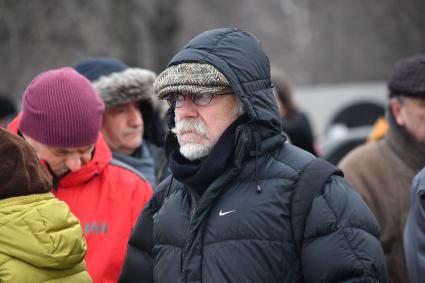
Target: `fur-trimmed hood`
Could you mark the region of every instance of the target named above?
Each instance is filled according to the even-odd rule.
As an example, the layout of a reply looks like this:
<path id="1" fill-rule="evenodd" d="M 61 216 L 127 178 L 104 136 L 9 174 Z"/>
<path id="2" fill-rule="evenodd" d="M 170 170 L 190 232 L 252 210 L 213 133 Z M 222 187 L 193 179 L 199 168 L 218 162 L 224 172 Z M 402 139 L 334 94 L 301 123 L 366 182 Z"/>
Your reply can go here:
<path id="1" fill-rule="evenodd" d="M 153 98 L 154 93 L 153 88 L 153 84 L 156 78 L 156 74 L 150 70 L 139 68 L 131 68 L 126 64 L 120 60 L 115 58 L 88 58 L 79 62 L 74 68 L 78 72 L 91 81 L 97 93 L 103 100 L 107 110 L 113 107 L 118 106 L 137 101 L 143 104 L 144 108 L 148 108 L 152 112 L 163 118 L 165 114 L 167 107 L 166 103 Z M 146 113 L 143 113 L 145 118 Z"/>
<path id="2" fill-rule="evenodd" d="M 121 61 L 115 58 L 87 58 L 79 63 L 74 67 L 77 71 L 91 81 L 97 93 L 103 100 L 107 110 L 113 107 L 122 105 L 133 102 L 138 102 L 140 110 L 142 114 L 145 127 L 144 138 L 161 147 L 165 134 L 165 129 L 163 121 L 168 107 L 165 101 L 154 98 L 153 84 L 156 78 L 156 74 L 150 70 L 139 68 L 131 68 Z"/>
<path id="3" fill-rule="evenodd" d="M 129 68 L 121 72 L 117 72 L 102 76 L 97 80 L 92 83 L 100 97 L 101 96 L 106 105 L 106 109 L 132 102 L 141 101 L 149 103 L 153 109 L 160 112 L 162 117 L 166 110 L 166 105 L 163 101 L 159 101 L 153 98 L 155 94 L 153 90 L 153 84 L 156 78 L 156 74 L 150 70 L 138 68 Z"/>

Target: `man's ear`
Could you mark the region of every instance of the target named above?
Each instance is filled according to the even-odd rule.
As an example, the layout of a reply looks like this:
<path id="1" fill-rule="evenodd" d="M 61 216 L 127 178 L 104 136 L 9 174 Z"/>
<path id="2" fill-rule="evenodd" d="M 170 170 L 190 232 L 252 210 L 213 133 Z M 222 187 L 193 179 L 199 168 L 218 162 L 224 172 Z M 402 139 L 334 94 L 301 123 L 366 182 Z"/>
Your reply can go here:
<path id="1" fill-rule="evenodd" d="M 390 110 L 391 110 L 396 122 L 398 125 L 403 126 L 405 125 L 403 117 L 401 113 L 402 107 L 402 105 L 400 101 L 396 98 L 392 98 L 390 101 Z"/>

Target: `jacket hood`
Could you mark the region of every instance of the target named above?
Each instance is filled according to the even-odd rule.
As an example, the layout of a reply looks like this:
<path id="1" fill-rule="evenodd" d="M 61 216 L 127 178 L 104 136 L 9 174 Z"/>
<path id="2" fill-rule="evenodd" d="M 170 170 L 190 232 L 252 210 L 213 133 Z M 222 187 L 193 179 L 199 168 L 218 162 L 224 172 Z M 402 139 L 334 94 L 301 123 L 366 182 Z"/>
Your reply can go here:
<path id="1" fill-rule="evenodd" d="M 250 124 L 255 124 L 261 127 L 266 128 L 277 134 L 281 133 L 279 114 L 272 91 L 272 87 L 270 75 L 270 64 L 268 59 L 260 44 L 259 40 L 252 35 L 237 28 L 223 28 L 207 31 L 202 33 L 191 40 L 172 58 L 168 66 L 191 62 L 211 64 L 221 72 L 228 80 L 232 89 L 244 105 L 246 113 L 250 116 Z"/>
<path id="2" fill-rule="evenodd" d="M 157 145 L 162 146 L 165 133 L 165 126 L 163 122 L 167 107 L 165 101 L 154 99 L 153 83 L 157 75 L 150 70 L 141 68 L 131 68 L 123 62 L 115 58 L 104 58 L 99 57 L 95 58 L 87 58 L 78 63 L 74 69 L 91 81 L 97 93 L 105 103 L 106 110 L 129 103 L 137 102 L 142 115 L 145 129 L 143 138 Z"/>
<path id="3" fill-rule="evenodd" d="M 16 197 L 0 200 L 0 253 L 23 261 L 35 266 L 43 268 L 60 269 L 68 269 L 83 261 L 86 251 L 86 244 L 82 232 L 81 227 L 76 217 L 70 213 L 68 206 L 63 202 L 58 200 L 50 193 Z"/>
<path id="4" fill-rule="evenodd" d="M 129 68 L 120 72 L 116 72 L 102 76 L 93 82 L 93 85 L 98 95 L 101 96 L 107 109 L 117 106 L 132 102 L 140 101 L 149 104 L 154 111 L 158 111 L 163 118 L 165 114 L 167 104 L 163 101 L 154 99 L 153 83 L 156 77 L 155 73 L 149 70 L 140 68 Z"/>
<path id="5" fill-rule="evenodd" d="M 234 166 L 239 167 L 246 156 L 257 156 L 283 144 L 286 139 L 281 130 L 280 116 L 272 90 L 270 74 L 270 63 L 259 42 L 253 35 L 236 28 L 223 28 L 204 32 L 189 41 L 171 60 L 168 67 L 184 63 L 193 63 L 210 64 L 220 71 L 227 79 L 233 91 L 243 104 L 246 114 L 249 118 L 247 123 L 239 126 L 237 130 Z M 179 147 L 176 136 L 169 131 L 166 138 L 165 149 L 168 157 L 171 151 Z M 174 126 L 174 108 L 169 108 L 167 115 L 167 122 L 170 129 Z"/>
<path id="6" fill-rule="evenodd" d="M 144 138 L 157 145 L 162 146 L 165 133 L 165 126 L 163 122 L 167 109 L 167 103 L 163 100 L 155 99 L 154 95 L 153 84 L 156 77 L 155 73 L 149 70 L 140 68 L 128 68 L 120 72 L 115 72 L 105 75 L 103 75 L 92 83 L 98 94 L 104 100 L 107 110 L 111 108 L 133 102 L 138 102 L 138 107 L 142 114 L 144 126 Z"/>

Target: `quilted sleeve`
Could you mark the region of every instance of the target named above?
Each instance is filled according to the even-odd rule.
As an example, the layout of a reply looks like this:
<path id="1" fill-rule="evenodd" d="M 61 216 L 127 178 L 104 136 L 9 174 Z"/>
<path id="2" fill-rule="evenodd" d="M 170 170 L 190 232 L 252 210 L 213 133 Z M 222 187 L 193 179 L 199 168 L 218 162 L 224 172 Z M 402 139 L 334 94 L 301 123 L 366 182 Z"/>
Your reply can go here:
<path id="1" fill-rule="evenodd" d="M 128 243 L 126 258 L 120 275 L 119 282 L 124 283 L 136 282 L 153 283 L 153 263 L 152 259 L 153 239 L 153 216 L 160 207 L 162 203 L 164 192 L 164 190 L 160 190 L 153 195 L 140 214 L 134 227 Z"/>
<path id="2" fill-rule="evenodd" d="M 424 259 L 425 243 L 425 228 L 423 224 L 425 221 L 425 168 L 420 171 L 420 172 L 413 180 L 411 188 L 411 201 L 410 208 L 404 232 L 404 250 L 410 282 L 422 282 L 425 274 L 425 263 Z"/>
<path id="3" fill-rule="evenodd" d="M 383 250 L 379 240 L 379 226 L 373 214 L 361 197 L 342 177 L 334 176 L 326 185 L 322 193 L 313 200 L 311 211 L 307 217 L 302 252 L 302 266 L 305 282 L 388 282 L 386 264 Z"/>

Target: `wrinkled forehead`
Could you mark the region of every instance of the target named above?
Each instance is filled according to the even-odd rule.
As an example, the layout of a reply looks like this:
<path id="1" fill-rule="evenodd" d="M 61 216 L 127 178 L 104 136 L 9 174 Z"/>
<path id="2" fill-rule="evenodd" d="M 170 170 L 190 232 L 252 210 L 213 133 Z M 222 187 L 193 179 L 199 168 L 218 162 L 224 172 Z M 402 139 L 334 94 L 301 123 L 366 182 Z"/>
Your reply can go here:
<path id="1" fill-rule="evenodd" d="M 121 110 L 126 109 L 130 107 L 134 107 L 136 110 L 140 110 L 139 108 L 142 103 L 141 99 L 136 101 L 134 101 L 120 104 L 112 106 L 112 107 L 106 109 L 104 113 L 104 114 L 108 113 L 112 113 L 118 110 Z"/>
<path id="2" fill-rule="evenodd" d="M 90 146 L 86 146 L 74 148 L 63 148 L 46 146 L 47 149 L 51 152 L 55 154 L 62 155 L 73 154 L 75 153 L 80 154 L 84 154 L 91 153 L 94 149 L 95 145 L 88 145 Z"/>
<path id="3" fill-rule="evenodd" d="M 413 96 L 395 96 L 397 97 L 393 97 L 398 100 L 403 104 L 414 105 L 422 107 L 425 107 L 425 97 Z"/>

